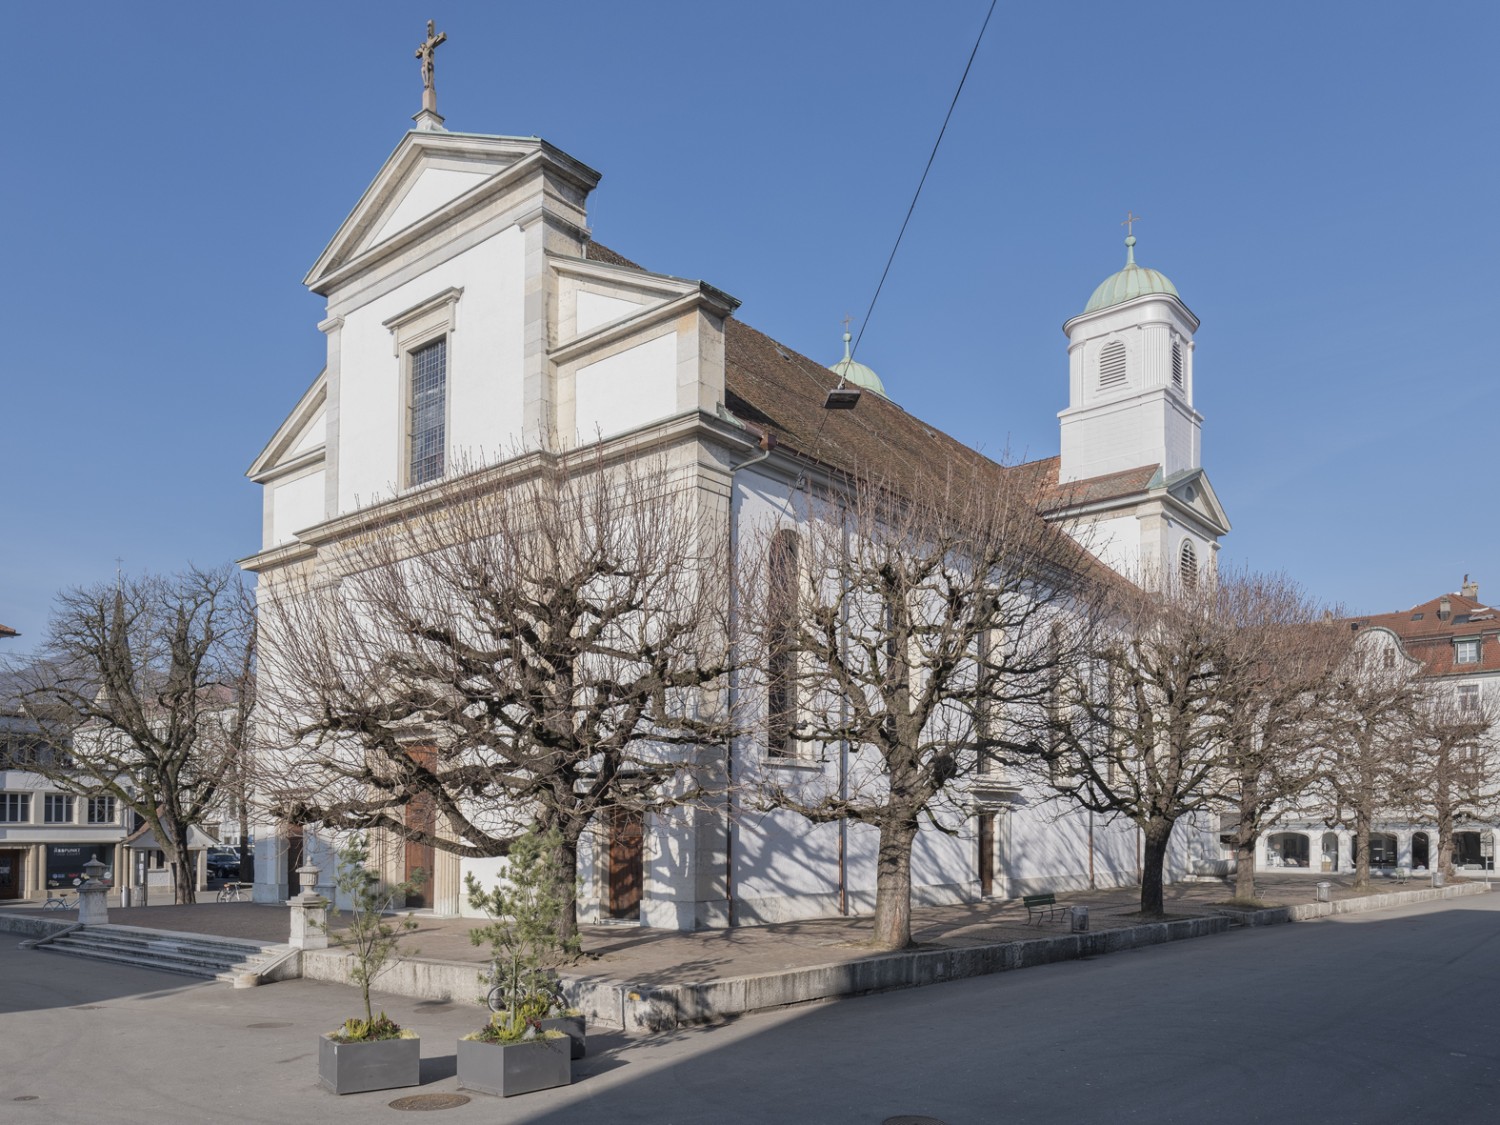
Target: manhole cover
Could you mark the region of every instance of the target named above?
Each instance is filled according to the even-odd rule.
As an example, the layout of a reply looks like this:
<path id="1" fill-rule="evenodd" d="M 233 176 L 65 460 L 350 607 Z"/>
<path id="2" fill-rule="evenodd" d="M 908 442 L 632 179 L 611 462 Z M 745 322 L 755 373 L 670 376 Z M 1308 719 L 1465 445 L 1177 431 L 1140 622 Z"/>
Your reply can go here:
<path id="1" fill-rule="evenodd" d="M 292 1022 L 276 1021 L 264 1022 L 253 1023 L 245 1026 L 250 1029 L 267 1029 L 284 1028 L 293 1026 Z"/>
<path id="2" fill-rule="evenodd" d="M 11 1100 L 18 1102 L 26 1102 L 35 1100 L 39 1100 L 39 1096 L 33 1095 L 24 1095 L 15 1097 Z"/>
<path id="3" fill-rule="evenodd" d="M 103 1006 L 91 1005 L 80 1005 L 78 1006 L 74 1006 L 73 1010 L 87 1011 L 98 1010 Z"/>
<path id="4" fill-rule="evenodd" d="M 898 1115 L 884 1120 L 881 1125 L 946 1125 L 943 1121 L 934 1117 L 921 1115 Z"/>
<path id="5" fill-rule="evenodd" d="M 418 1111 L 441 1110 L 455 1108 L 469 1103 L 470 1098 L 464 1095 L 443 1093 L 434 1093 L 403 1097 L 389 1103 L 389 1108 L 399 1110 Z"/>

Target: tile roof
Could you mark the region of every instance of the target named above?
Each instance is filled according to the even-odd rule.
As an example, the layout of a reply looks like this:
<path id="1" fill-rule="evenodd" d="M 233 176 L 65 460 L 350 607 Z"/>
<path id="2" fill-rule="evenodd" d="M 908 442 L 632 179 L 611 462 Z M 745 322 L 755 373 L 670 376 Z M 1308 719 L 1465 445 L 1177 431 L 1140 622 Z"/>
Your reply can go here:
<path id="1" fill-rule="evenodd" d="M 838 384 L 838 377 L 827 367 L 732 317 L 726 319 L 726 408 L 744 423 L 774 431 L 781 445 L 838 471 L 877 472 L 898 480 L 945 462 L 997 480 L 1010 470 L 910 414 L 888 398 L 865 390 L 855 410 L 827 410 L 824 405 L 828 391 Z M 588 259 L 640 270 L 640 265 L 597 243 L 588 244 Z"/>
<path id="2" fill-rule="evenodd" d="M 1146 465 L 1093 477 L 1070 481 L 1066 485 L 1059 483 L 1060 457 L 1055 456 L 1031 464 L 1035 466 L 1038 473 L 1050 479 L 1052 497 L 1044 503 L 1044 510 L 1053 511 L 1063 508 L 1096 503 L 1145 493 L 1160 470 L 1160 465 Z"/>
<path id="3" fill-rule="evenodd" d="M 866 390 L 854 410 L 830 410 L 825 407 L 827 393 L 839 380 L 829 368 L 783 344 L 732 316 L 725 320 L 725 406 L 736 418 L 755 428 L 775 432 L 780 449 L 793 451 L 836 472 L 876 475 L 898 486 L 925 471 L 944 466 L 967 471 L 963 474 L 982 485 L 1023 474 L 1040 495 L 1047 489 L 1056 490 L 1056 458 L 1010 466 L 1002 465 L 904 410 L 888 397 Z M 589 243 L 586 251 L 588 259 L 644 271 L 640 265 L 597 243 Z M 1119 577 L 1080 547 L 1076 555 L 1079 569 L 1113 584 Z M 1077 546 L 1058 529 L 1070 551 Z"/>
<path id="4" fill-rule="evenodd" d="M 14 630 L 0 623 L 0 638 L 14 637 L 21 635 Z"/>
<path id="5" fill-rule="evenodd" d="M 1459 593 L 1441 595 L 1406 611 L 1353 618 L 1350 622 L 1358 628 L 1384 627 L 1396 634 L 1410 656 L 1421 661 L 1429 675 L 1473 675 L 1500 672 L 1500 611 Z M 1455 640 L 1460 638 L 1480 638 L 1479 662 L 1457 664 Z"/>

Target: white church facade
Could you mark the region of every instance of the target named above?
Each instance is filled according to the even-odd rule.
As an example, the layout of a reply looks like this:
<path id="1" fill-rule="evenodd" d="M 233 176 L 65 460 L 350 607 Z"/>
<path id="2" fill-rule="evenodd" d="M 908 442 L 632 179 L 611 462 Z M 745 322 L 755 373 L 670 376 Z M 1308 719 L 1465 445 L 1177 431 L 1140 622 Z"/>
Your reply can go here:
<path id="1" fill-rule="evenodd" d="M 650 271 L 593 241 L 587 201 L 600 173 L 540 139 L 447 131 L 431 106 L 400 141 L 306 277 L 306 285 L 326 299 L 326 365 L 248 470 L 264 494 L 261 548 L 244 563 L 266 591 L 336 565 L 341 546 L 373 511 L 396 518 L 434 482 L 532 451 L 557 451 L 602 439 L 606 446 L 669 459 L 738 533 L 791 511 L 798 482 L 876 456 L 918 464 L 937 456 L 980 457 L 902 410 L 870 370 L 848 359 L 831 370 L 740 321 L 737 300 L 705 281 Z M 1139 581 L 1159 571 L 1204 573 L 1229 525 L 1201 466 L 1201 416 L 1193 409 L 1195 318 L 1166 277 L 1135 265 L 1133 236 L 1127 261 L 1066 324 L 1068 396 L 1054 470 L 1061 499 L 1052 517 L 1076 532 L 1108 565 Z M 875 898 L 874 831 L 856 824 L 811 824 L 789 812 L 742 810 L 599 825 L 580 858 L 581 918 L 631 918 L 646 926 L 686 929 L 866 912 Z M 989 773 L 966 790 L 950 832 L 922 831 L 912 857 L 915 902 L 954 902 L 1136 882 L 1141 848 L 1135 827 L 1062 808 L 1023 786 Z M 272 822 L 256 829 L 256 900 L 282 900 L 295 890 L 294 868 L 305 860 L 331 871 L 330 842 L 317 826 Z M 388 849 L 385 863 L 396 878 L 413 862 L 431 865 L 424 903 L 439 913 L 461 913 L 464 874 L 491 875 L 498 862 Z M 1167 878 L 1179 878 L 1219 859 L 1217 833 L 1185 821 L 1175 833 Z M 741 738 L 732 746 L 734 777 L 781 769 L 836 771 L 838 761 L 775 761 L 762 739 Z M 828 411 L 825 398 L 842 376 L 865 392 L 854 411 Z"/>

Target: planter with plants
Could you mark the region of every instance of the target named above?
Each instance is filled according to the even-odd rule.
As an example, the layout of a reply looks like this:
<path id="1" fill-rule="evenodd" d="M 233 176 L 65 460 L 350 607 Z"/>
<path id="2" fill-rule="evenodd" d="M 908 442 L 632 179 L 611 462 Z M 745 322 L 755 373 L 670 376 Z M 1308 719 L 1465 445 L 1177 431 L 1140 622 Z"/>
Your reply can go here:
<path id="1" fill-rule="evenodd" d="M 394 922 L 385 917 L 396 897 L 412 889 L 411 881 L 382 888 L 378 874 L 367 866 L 368 853 L 363 838 L 356 837 L 338 852 L 337 890 L 350 902 L 348 926 L 338 931 L 329 930 L 330 942 L 351 952 L 350 981 L 361 989 L 365 1018 L 351 1017 L 340 1028 L 319 1037 L 319 1079 L 323 1085 L 338 1095 L 418 1085 L 420 1081 L 420 1041 L 415 1032 L 403 1029 L 383 1013 L 373 1014 L 370 996 L 371 982 L 393 961 L 403 935 L 417 927 L 410 914 Z M 329 913 L 335 917 L 341 912 L 335 904 Z"/>
<path id="2" fill-rule="evenodd" d="M 466 880 L 469 905 L 488 914 L 490 923 L 470 932 L 472 943 L 492 946 L 492 971 L 480 977 L 489 986 L 486 1001 L 493 1013 L 487 1025 L 459 1041 L 457 1054 L 458 1086 L 508 1096 L 570 1083 L 572 1059 L 583 1057 L 585 1046 L 584 1014 L 566 1007 L 555 965 L 577 954 L 577 941 L 563 941 L 557 923 L 568 899 L 559 892 L 559 881 L 572 875 L 559 870 L 556 833 L 529 833 L 512 844 L 505 881 L 487 892 L 471 874 Z"/>

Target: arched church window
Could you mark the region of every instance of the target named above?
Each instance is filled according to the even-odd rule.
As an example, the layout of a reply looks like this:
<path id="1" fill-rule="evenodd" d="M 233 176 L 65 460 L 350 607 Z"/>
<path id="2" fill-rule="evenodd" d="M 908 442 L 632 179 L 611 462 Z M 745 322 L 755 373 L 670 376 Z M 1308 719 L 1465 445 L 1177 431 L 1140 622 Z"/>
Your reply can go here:
<path id="1" fill-rule="evenodd" d="M 1183 390 L 1185 385 L 1183 352 L 1180 344 L 1174 342 L 1171 349 L 1172 379 L 1174 386 L 1179 390 Z"/>
<path id="2" fill-rule="evenodd" d="M 795 654 L 794 644 L 798 619 L 799 538 L 795 531 L 781 529 L 771 539 L 767 564 L 767 608 L 768 754 L 773 757 L 790 757 L 796 754 L 795 734 L 797 705 Z"/>
<path id="3" fill-rule="evenodd" d="M 1101 390 L 1110 389 L 1124 385 L 1126 381 L 1126 349 L 1121 341 L 1113 341 L 1105 346 L 1100 355 L 1098 385 Z"/>
<path id="4" fill-rule="evenodd" d="M 1198 567 L 1195 548 L 1191 540 L 1184 540 L 1181 547 L 1179 562 L 1181 583 L 1184 590 L 1191 592 L 1197 590 L 1198 580 Z"/>

